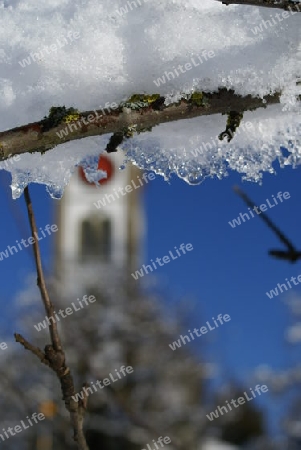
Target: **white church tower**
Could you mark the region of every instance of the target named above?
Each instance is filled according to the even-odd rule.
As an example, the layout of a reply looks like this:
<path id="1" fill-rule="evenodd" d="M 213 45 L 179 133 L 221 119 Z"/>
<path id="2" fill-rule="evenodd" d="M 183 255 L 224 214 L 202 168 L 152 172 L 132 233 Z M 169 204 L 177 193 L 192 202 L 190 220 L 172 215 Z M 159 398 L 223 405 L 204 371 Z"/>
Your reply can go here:
<path id="1" fill-rule="evenodd" d="M 108 177 L 101 181 L 101 186 L 97 187 L 86 180 L 83 170 L 79 168 L 73 176 L 58 207 L 56 221 L 59 228 L 56 245 L 55 271 L 58 278 L 68 289 L 72 286 L 78 273 L 98 270 L 100 276 L 113 268 L 124 270 L 129 274 L 138 267 L 141 257 L 141 250 L 144 226 L 141 195 L 143 188 L 138 182 L 141 174 L 140 170 L 130 164 L 123 170 L 119 169 L 123 162 L 124 155 L 120 152 L 101 155 L 98 168 L 107 171 Z M 137 187 L 124 195 L 118 194 L 119 187 L 123 189 L 131 183 Z M 88 289 L 90 286 L 82 286 L 83 290 Z"/>

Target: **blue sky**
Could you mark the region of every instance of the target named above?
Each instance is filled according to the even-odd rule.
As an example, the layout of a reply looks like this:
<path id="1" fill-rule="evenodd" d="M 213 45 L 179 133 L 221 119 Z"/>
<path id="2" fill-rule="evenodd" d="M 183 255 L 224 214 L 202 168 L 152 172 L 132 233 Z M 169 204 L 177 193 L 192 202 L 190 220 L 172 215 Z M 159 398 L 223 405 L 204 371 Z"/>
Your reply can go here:
<path id="1" fill-rule="evenodd" d="M 177 260 L 158 269 L 156 273 L 168 286 L 174 301 L 189 294 L 198 300 L 193 314 L 196 326 L 221 313 L 229 313 L 233 320 L 219 330 L 225 347 L 223 354 L 231 366 L 240 359 L 238 373 L 243 375 L 255 364 L 268 361 L 277 350 L 278 364 L 282 364 L 279 358 L 279 345 L 283 340 L 279 332 L 286 324 L 285 314 L 288 308 L 282 303 L 283 295 L 270 300 L 265 293 L 287 278 L 301 273 L 301 268 L 298 263 L 294 265 L 276 260 L 268 256 L 268 249 L 282 247 L 281 243 L 259 218 L 255 217 L 233 229 L 227 222 L 247 210 L 246 206 L 232 190 L 233 185 L 240 184 L 256 204 L 266 203 L 266 198 L 270 199 L 280 191 L 288 191 L 292 197 L 268 211 L 269 215 L 296 245 L 301 244 L 300 234 L 301 216 L 298 217 L 298 204 L 300 200 L 300 170 L 288 169 L 279 171 L 278 176 L 266 175 L 262 186 L 247 182 L 241 183 L 239 176 L 233 174 L 221 181 L 209 179 L 197 187 L 191 187 L 176 179 L 169 185 L 160 180 L 150 185 L 146 198 L 146 208 L 151 214 L 147 245 L 149 257 L 154 258 L 165 254 L 176 245 L 189 242 L 193 244 L 194 250 Z M 242 347 L 249 358 L 241 358 Z M 225 336 L 228 342 L 226 346 Z"/>
<path id="2" fill-rule="evenodd" d="M 209 179 L 199 186 L 189 186 L 175 178 L 169 185 L 160 179 L 150 184 L 146 194 L 146 209 L 149 214 L 149 225 L 147 247 L 149 258 L 161 257 L 180 244 L 191 242 L 195 250 L 156 270 L 156 274 L 160 277 L 164 291 L 169 293 L 169 309 L 189 296 L 194 301 L 189 320 L 189 327 L 200 327 L 220 313 L 231 315 L 231 321 L 190 343 L 194 352 L 219 365 L 220 369 L 218 381 L 234 379 L 241 382 L 247 388 L 254 386 L 251 376 L 255 368 L 263 363 L 280 370 L 294 363 L 293 351 L 284 340 L 284 331 L 292 319 L 284 302 L 285 293 L 270 300 L 265 294 L 279 283 L 301 274 L 301 263 L 291 264 L 270 258 L 267 250 L 282 248 L 282 244 L 258 216 L 233 229 L 227 222 L 247 211 L 247 207 L 231 188 L 239 184 L 257 205 L 265 203 L 267 198 L 273 204 L 272 195 L 276 196 L 279 191 L 290 193 L 290 198 L 268 210 L 267 214 L 287 235 L 297 247 L 301 248 L 301 228 L 300 199 L 301 186 L 300 169 L 285 168 L 277 168 L 277 175 L 265 174 L 262 185 L 242 181 L 238 174 L 231 173 L 224 180 Z M 273 417 L 269 426 L 274 432 L 280 430 L 277 421 L 283 412 L 283 401 L 266 393 L 261 402 Z M 301 293 L 300 286 L 295 286 L 295 292 Z"/>
<path id="3" fill-rule="evenodd" d="M 200 186 L 190 186 L 175 177 L 168 184 L 158 177 L 146 186 L 144 193 L 148 231 L 145 246 L 145 263 L 162 257 L 182 243 L 193 245 L 193 250 L 155 271 L 159 288 L 166 296 L 166 314 L 171 314 L 184 302 L 190 301 L 184 331 L 191 327 L 199 328 L 221 313 L 231 315 L 231 321 L 185 346 L 205 359 L 218 364 L 220 370 L 218 380 L 235 379 L 243 383 L 246 388 L 255 387 L 250 378 L 257 365 L 266 364 L 278 370 L 294 363 L 293 352 L 285 342 L 283 337 L 286 326 L 291 322 L 288 309 L 284 303 L 285 293 L 270 300 L 265 293 L 280 283 L 286 282 L 284 278 L 301 275 L 301 263 L 291 264 L 273 259 L 267 255 L 270 248 L 281 248 L 281 243 L 257 216 L 233 229 L 227 222 L 247 211 L 247 207 L 231 188 L 238 183 L 257 205 L 265 203 L 280 191 L 289 192 L 292 197 L 266 212 L 288 236 L 297 247 L 301 248 L 301 230 L 300 197 L 301 187 L 300 168 L 294 169 L 288 167 L 284 169 L 277 168 L 277 175 L 264 174 L 262 185 L 241 181 L 239 174 L 231 173 L 224 180 L 208 179 Z M 21 289 L 27 274 L 34 271 L 33 259 L 28 251 L 24 250 L 4 261 L 0 261 L 2 278 L 1 297 L 3 312 L 1 319 L 2 341 L 16 330 L 12 329 L 12 311 L 10 306 L 16 293 Z M 0 199 L 2 207 L 2 232 L 0 236 L 0 251 L 15 243 L 16 239 L 30 236 L 23 196 L 15 201 L 11 201 L 10 175 L 1 170 L 0 175 L 1 182 Z M 57 201 L 50 199 L 43 186 L 34 185 L 30 188 L 39 226 L 54 223 L 54 207 Z M 273 415 L 272 425 L 273 429 L 281 411 L 282 403 L 267 392 L 261 402 Z M 45 269 L 50 270 L 52 265 L 53 239 L 40 240 Z M 301 293 L 300 287 L 296 286 L 295 291 Z"/>

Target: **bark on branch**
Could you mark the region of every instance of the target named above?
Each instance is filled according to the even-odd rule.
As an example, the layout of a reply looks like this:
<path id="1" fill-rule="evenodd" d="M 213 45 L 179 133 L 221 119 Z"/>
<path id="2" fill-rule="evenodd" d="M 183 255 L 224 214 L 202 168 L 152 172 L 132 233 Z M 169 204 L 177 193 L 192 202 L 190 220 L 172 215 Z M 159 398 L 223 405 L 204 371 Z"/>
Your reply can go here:
<path id="1" fill-rule="evenodd" d="M 231 90 L 221 89 L 217 92 L 211 93 L 193 93 L 189 99 L 183 99 L 176 104 L 164 105 L 164 97 L 160 97 L 153 101 L 148 101 L 135 103 L 126 103 L 113 110 L 104 110 L 79 112 L 71 108 L 67 109 L 64 107 L 52 108 L 52 113 L 41 121 L 33 123 L 6 131 L 0 133 L 0 159 L 4 160 L 18 154 L 37 152 L 44 153 L 58 145 L 66 142 L 91 136 L 101 135 L 109 133 L 126 133 L 130 126 L 138 132 L 148 131 L 153 127 L 159 124 L 178 120 L 233 111 L 241 112 L 267 106 L 272 104 L 279 103 L 280 93 L 268 95 L 263 99 L 255 98 L 250 95 L 243 97 L 236 94 Z M 146 99 L 153 98 L 157 95 L 140 95 Z"/>
<path id="2" fill-rule="evenodd" d="M 301 3 L 296 3 L 290 0 L 281 0 L 276 3 L 275 0 L 217 0 L 219 1 L 226 5 L 234 5 L 232 4 L 246 5 L 263 7 L 272 8 L 283 9 L 287 11 L 297 12 L 301 12 Z"/>
<path id="3" fill-rule="evenodd" d="M 44 351 L 28 342 L 22 335 L 15 333 L 15 340 L 32 353 L 44 364 L 53 370 L 56 374 L 59 380 L 66 408 L 69 412 L 72 425 L 74 432 L 74 439 L 77 444 L 79 450 L 89 450 L 86 441 L 83 431 L 83 419 L 85 412 L 85 404 L 81 401 L 75 402 L 72 397 L 76 395 L 73 379 L 70 369 L 67 365 L 65 359 L 65 354 L 61 342 L 57 327 L 57 323 L 54 321 L 49 324 L 49 329 L 51 341 L 51 345 L 46 345 Z M 54 308 L 48 294 L 43 271 L 42 266 L 39 246 L 37 237 L 38 233 L 28 187 L 26 187 L 24 191 L 29 220 L 32 234 L 34 241 L 33 245 L 35 260 L 37 271 L 37 284 L 39 288 L 46 312 L 48 317 L 54 317 Z"/>

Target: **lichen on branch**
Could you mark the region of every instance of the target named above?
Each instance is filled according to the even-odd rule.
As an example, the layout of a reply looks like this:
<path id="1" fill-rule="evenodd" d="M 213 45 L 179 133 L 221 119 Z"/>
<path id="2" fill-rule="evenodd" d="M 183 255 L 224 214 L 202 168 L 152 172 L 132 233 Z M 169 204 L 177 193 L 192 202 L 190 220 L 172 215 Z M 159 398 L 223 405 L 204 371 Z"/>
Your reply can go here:
<path id="1" fill-rule="evenodd" d="M 115 134 L 115 142 L 108 141 L 108 151 L 114 151 L 119 144 L 116 139 L 120 139 L 120 132 L 126 137 L 131 137 L 134 132 L 140 133 L 151 130 L 156 125 L 179 120 L 192 118 L 204 115 L 227 114 L 234 110 L 240 113 L 273 104 L 279 103 L 281 93 L 276 93 L 260 98 L 249 95 L 243 97 L 237 94 L 232 90 L 222 88 L 215 92 L 211 93 L 196 91 L 189 95 L 184 95 L 179 101 L 166 105 L 164 96 L 157 94 L 134 94 L 127 100 L 119 104 L 117 108 L 108 111 L 98 110 L 81 112 L 74 107 L 58 106 L 50 108 L 49 115 L 40 121 L 6 131 L 0 133 L 0 150 L 2 161 L 17 154 L 38 152 L 43 153 L 63 143 L 87 137 L 108 134 Z"/>

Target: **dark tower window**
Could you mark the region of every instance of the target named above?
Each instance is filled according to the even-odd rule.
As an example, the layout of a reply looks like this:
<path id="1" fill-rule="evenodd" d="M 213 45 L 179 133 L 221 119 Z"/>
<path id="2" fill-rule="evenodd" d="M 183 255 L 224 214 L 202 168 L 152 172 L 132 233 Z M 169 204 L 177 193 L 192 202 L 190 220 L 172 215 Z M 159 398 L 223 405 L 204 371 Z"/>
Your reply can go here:
<path id="1" fill-rule="evenodd" d="M 81 259 L 85 261 L 92 260 L 98 260 L 109 261 L 111 258 L 111 236 L 112 232 L 111 227 L 111 221 L 107 219 L 92 218 L 83 220 L 81 227 Z"/>

